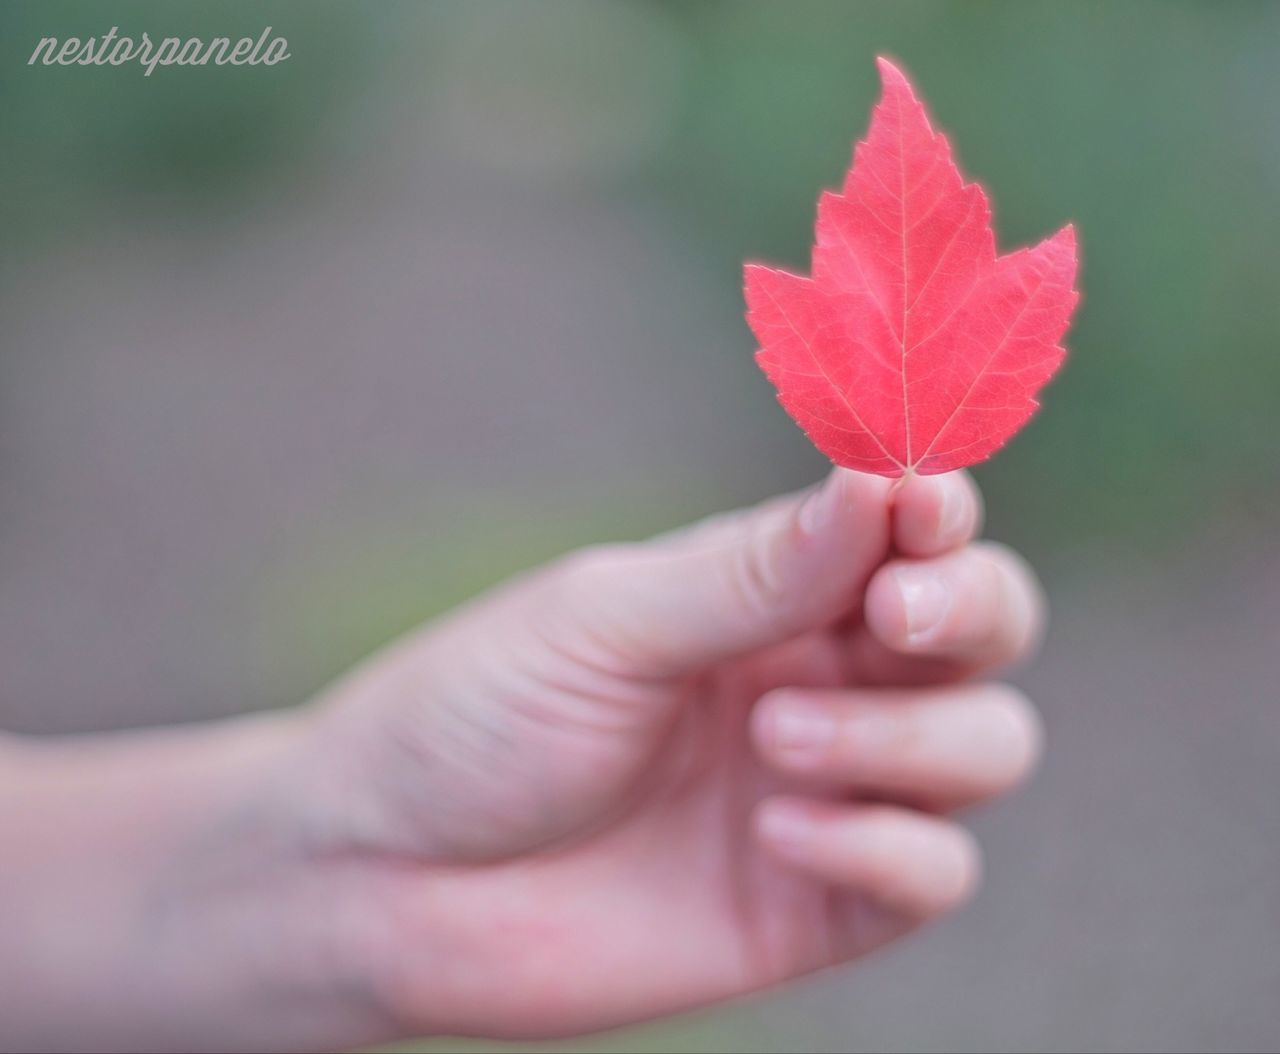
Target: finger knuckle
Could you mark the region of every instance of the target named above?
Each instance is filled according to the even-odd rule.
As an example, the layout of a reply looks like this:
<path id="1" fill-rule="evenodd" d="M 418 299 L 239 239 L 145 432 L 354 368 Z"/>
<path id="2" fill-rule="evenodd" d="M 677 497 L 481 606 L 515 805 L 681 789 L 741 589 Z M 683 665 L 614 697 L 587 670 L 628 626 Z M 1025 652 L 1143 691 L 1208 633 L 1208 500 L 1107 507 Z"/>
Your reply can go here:
<path id="1" fill-rule="evenodd" d="M 742 529 L 744 535 L 742 543 L 733 550 L 733 556 L 726 566 L 730 589 L 744 616 L 756 623 L 770 623 L 787 618 L 788 578 L 782 565 L 779 532 L 755 517 L 748 517 Z"/>

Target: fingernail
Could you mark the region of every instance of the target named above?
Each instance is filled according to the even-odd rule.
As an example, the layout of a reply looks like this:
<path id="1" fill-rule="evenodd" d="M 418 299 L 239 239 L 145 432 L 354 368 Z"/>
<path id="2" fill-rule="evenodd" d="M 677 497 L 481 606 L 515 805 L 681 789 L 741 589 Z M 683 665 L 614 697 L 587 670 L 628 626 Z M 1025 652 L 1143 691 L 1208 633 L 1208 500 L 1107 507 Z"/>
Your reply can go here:
<path id="1" fill-rule="evenodd" d="M 951 593 L 946 584 L 936 572 L 922 567 L 906 566 L 895 569 L 894 573 L 904 606 L 906 622 L 906 641 L 911 645 L 925 643 L 933 636 L 949 612 L 952 601 Z"/>
<path id="2" fill-rule="evenodd" d="M 814 826 L 808 811 L 792 802 L 776 801 L 765 805 L 759 821 L 760 830 L 763 836 L 776 847 L 784 851 L 800 850 L 812 841 Z"/>
<path id="3" fill-rule="evenodd" d="M 801 765 L 813 764 L 824 755 L 835 735 L 835 722 L 825 709 L 805 703 L 790 702 L 777 708 L 773 717 L 773 736 L 776 749 L 783 758 L 792 764 Z"/>

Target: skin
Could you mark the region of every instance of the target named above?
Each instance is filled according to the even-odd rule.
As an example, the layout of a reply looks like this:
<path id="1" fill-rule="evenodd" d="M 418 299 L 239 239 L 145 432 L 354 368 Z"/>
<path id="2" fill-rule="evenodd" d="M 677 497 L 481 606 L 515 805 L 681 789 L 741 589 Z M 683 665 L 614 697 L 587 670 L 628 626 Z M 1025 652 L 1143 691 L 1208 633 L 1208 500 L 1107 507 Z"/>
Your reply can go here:
<path id="1" fill-rule="evenodd" d="M 982 678 L 1032 649 L 1042 625 L 1041 593 L 1026 565 L 1006 548 L 974 541 L 981 516 L 979 494 L 964 473 L 890 481 L 838 469 L 819 487 L 637 544 L 583 550 L 523 577 L 407 637 L 310 704 L 291 712 L 184 729 L 56 741 L 0 739 L 0 1044 L 15 1049 L 330 1049 L 426 1033 L 534 1039 L 593 1031 L 734 997 L 860 957 L 964 902 L 978 881 L 979 851 L 954 812 L 1009 791 L 1031 770 L 1039 750 L 1039 723 L 1020 693 Z"/>

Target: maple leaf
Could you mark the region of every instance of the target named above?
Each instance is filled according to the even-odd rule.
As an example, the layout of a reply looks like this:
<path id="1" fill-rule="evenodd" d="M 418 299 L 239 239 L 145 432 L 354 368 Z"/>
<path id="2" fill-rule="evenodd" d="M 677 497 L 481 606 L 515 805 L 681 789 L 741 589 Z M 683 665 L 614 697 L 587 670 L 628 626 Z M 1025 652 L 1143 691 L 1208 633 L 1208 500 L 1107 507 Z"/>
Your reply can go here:
<path id="1" fill-rule="evenodd" d="M 997 257 L 986 194 L 979 185 L 962 181 L 946 137 L 935 132 L 904 74 L 883 57 L 878 62 L 884 92 L 840 192 L 825 191 L 819 200 L 810 278 L 754 263 L 745 266 L 746 317 L 761 347 L 755 358 L 778 391 L 780 402 L 820 450 L 838 464 L 890 477 L 947 472 L 984 459 L 1005 443 L 1039 407 L 1035 397 L 1066 355 L 1060 343 L 1077 300 L 1075 234 L 1070 225 L 1036 246 Z"/>

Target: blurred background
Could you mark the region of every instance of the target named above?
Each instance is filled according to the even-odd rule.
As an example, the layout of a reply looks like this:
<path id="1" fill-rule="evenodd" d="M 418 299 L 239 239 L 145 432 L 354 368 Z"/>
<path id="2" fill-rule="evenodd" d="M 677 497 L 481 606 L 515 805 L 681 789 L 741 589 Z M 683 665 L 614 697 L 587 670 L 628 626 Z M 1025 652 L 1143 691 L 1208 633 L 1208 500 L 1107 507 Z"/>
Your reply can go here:
<path id="1" fill-rule="evenodd" d="M 956 145 L 965 171 L 991 190 L 1002 248 L 1031 241 L 1074 219 L 1083 237 L 1083 291 L 1068 364 L 1029 429 L 978 474 L 988 496 L 990 534 L 1021 547 L 1044 573 L 1056 617 L 1045 656 L 1021 678 L 1045 711 L 1051 744 L 1044 772 L 1028 791 L 977 820 L 989 852 L 989 882 L 973 909 L 889 955 L 763 1000 L 581 1043 L 578 1050 L 1277 1051 L 1280 1041 L 1280 710 L 1276 703 L 1280 620 L 1280 294 L 1280 5 L 1257 3 L 531 3 L 7 3 L 0 15 L 0 727 L 65 732 L 197 719 L 300 701 L 378 643 L 515 570 L 585 541 L 636 537 L 816 479 L 824 468 L 753 365 L 739 287 L 744 256 L 805 268 L 818 190 L 838 184 L 876 95 L 875 54 L 898 56 Z M 101 35 L 116 24 L 124 35 L 285 35 L 292 57 L 276 67 L 27 67 L 40 36 Z"/>

